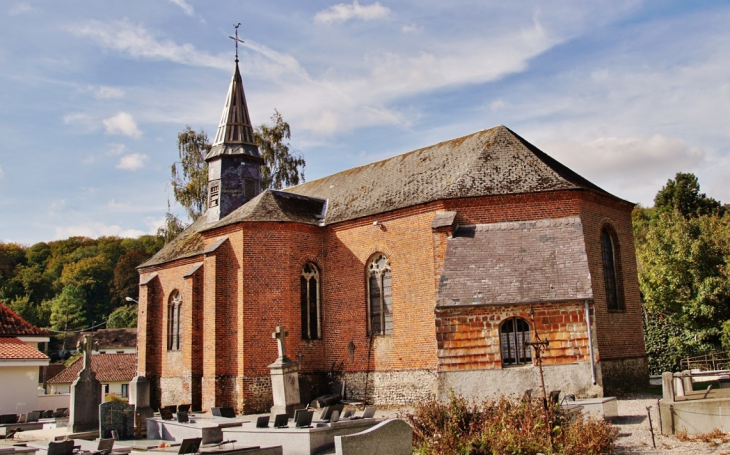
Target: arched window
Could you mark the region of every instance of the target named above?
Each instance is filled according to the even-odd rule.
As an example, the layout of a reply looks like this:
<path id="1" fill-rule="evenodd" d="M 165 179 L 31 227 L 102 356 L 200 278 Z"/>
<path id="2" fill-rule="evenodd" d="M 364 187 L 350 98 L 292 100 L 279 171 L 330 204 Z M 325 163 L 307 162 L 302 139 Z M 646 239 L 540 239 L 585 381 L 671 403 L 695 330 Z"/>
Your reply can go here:
<path id="1" fill-rule="evenodd" d="M 321 339 L 321 317 L 320 294 L 320 275 L 316 266 L 312 263 L 308 263 L 303 266 L 300 280 L 301 290 L 301 305 L 302 339 Z"/>
<path id="2" fill-rule="evenodd" d="M 502 366 L 532 363 L 532 354 L 531 347 L 524 344 L 531 340 L 529 323 L 524 318 L 511 318 L 504 321 L 500 327 L 500 335 Z"/>
<path id="3" fill-rule="evenodd" d="M 179 291 L 174 290 L 169 299 L 168 310 L 168 350 L 175 351 L 180 350 L 181 342 L 181 329 L 182 299 Z"/>
<path id="4" fill-rule="evenodd" d="M 609 232 L 608 228 L 604 227 L 601 232 L 601 244 L 602 260 L 607 308 L 610 310 L 621 310 L 621 301 L 620 290 L 618 284 L 618 275 L 616 265 L 616 246 L 614 243 L 614 236 Z"/>
<path id="5" fill-rule="evenodd" d="M 369 329 L 371 334 L 376 335 L 388 335 L 393 333 L 392 296 L 392 284 L 390 264 L 386 255 L 378 253 L 372 257 L 367 267 L 368 291 Z"/>

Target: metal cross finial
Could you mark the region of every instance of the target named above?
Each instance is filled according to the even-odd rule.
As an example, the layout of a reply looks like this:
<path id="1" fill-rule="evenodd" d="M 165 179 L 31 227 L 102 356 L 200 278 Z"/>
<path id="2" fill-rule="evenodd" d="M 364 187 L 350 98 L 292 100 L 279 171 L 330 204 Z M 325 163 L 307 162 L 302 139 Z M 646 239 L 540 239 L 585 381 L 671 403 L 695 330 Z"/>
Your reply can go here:
<path id="1" fill-rule="evenodd" d="M 239 62 L 238 53 L 238 43 L 244 43 L 244 41 L 238 38 L 238 29 L 240 25 L 240 23 L 233 25 L 235 29 L 235 36 L 230 36 L 228 37 L 235 41 L 235 47 L 236 49 L 235 60 L 237 64 Z"/>

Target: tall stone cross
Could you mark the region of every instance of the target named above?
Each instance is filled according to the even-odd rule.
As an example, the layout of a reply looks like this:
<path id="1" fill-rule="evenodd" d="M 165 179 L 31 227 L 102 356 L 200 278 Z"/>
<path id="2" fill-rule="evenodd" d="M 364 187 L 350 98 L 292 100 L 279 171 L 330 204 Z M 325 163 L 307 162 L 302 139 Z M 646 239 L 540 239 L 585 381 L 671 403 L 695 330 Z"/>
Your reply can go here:
<path id="1" fill-rule="evenodd" d="M 84 369 L 91 368 L 92 342 L 92 336 L 87 334 L 83 336 L 83 338 L 77 342 L 77 351 L 81 353 L 83 349 L 84 357 Z"/>
<path id="2" fill-rule="evenodd" d="M 288 335 L 288 331 L 287 333 L 282 325 L 276 327 L 275 333 L 272 333 L 272 338 L 277 339 L 278 345 L 278 353 L 280 359 L 286 357 L 285 346 L 285 339 Z"/>

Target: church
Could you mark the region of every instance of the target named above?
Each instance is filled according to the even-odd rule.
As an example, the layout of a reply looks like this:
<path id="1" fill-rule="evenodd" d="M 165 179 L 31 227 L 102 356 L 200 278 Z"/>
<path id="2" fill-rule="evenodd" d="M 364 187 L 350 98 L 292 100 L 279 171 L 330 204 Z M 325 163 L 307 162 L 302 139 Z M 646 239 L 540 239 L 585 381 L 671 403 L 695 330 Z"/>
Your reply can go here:
<path id="1" fill-rule="evenodd" d="M 254 137 L 237 60 L 214 143 L 208 155 L 208 211 L 139 268 L 138 373 L 151 383 L 151 406 L 190 403 L 196 411 L 224 405 L 246 413 L 267 411 L 273 402 L 269 365 L 277 358 L 277 342 L 271 338 L 277 325 L 286 328 L 286 354 L 297 363 L 301 380 L 334 376 L 345 385 L 347 398 L 378 404 L 409 404 L 425 399 L 447 397 L 450 391 L 474 398 L 539 391 L 541 368 L 547 389 L 588 397 L 603 396 L 621 388 L 649 383 L 631 219 L 632 203 L 612 195 L 567 168 L 505 126 L 495 127 L 282 190 L 260 190 L 261 159 Z"/>

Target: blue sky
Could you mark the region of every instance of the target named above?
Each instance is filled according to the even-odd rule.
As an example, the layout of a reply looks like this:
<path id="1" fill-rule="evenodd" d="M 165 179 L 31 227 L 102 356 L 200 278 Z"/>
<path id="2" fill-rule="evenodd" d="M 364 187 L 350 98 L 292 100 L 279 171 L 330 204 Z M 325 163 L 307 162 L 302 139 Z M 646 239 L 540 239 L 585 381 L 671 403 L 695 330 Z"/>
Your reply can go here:
<path id="1" fill-rule="evenodd" d="M 306 158 L 307 181 L 503 123 L 579 173 L 622 198 L 649 205 L 658 189 L 678 171 L 695 172 L 708 195 L 730 203 L 730 187 L 726 183 L 730 162 L 730 6 L 727 2 L 555 1 L 362 1 L 354 2 L 142 0 L 108 1 L 2 1 L 0 8 L 0 240 L 29 244 L 77 235 L 139 235 L 157 230 L 171 201 L 173 212 L 182 215 L 169 189 L 170 166 L 177 158 L 176 134 L 187 125 L 214 134 L 233 69 L 232 23 L 241 23 L 241 69 L 253 123 L 266 122 L 277 108 L 292 127 L 292 146 Z"/>

